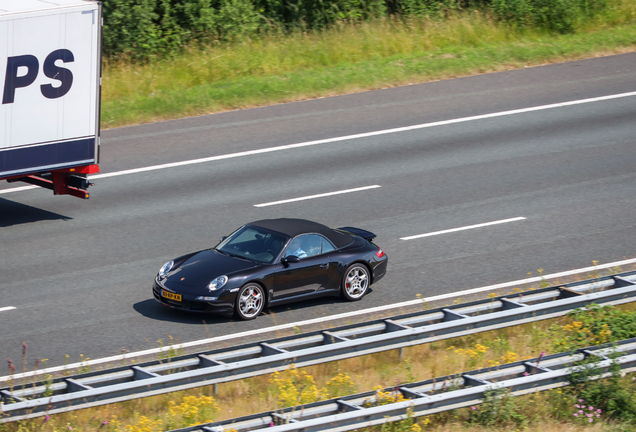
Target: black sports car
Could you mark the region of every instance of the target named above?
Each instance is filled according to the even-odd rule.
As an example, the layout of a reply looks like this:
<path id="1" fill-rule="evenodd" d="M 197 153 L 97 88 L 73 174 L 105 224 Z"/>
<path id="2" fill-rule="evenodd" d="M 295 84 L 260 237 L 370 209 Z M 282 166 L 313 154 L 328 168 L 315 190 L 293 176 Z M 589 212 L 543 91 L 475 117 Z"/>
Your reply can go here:
<path id="1" fill-rule="evenodd" d="M 247 320 L 256 318 L 265 307 L 322 296 L 341 296 L 350 301 L 360 300 L 368 291 L 370 285 L 383 277 L 386 273 L 388 258 L 380 248 L 371 242 L 376 236 L 371 232 L 351 227 L 332 229 L 319 223 L 298 219 L 267 219 L 246 224 L 221 241 L 216 247 L 179 257 L 163 265 L 156 276 L 153 291 L 154 297 L 163 304 L 174 308 L 203 312 L 235 313 L 236 317 Z"/>

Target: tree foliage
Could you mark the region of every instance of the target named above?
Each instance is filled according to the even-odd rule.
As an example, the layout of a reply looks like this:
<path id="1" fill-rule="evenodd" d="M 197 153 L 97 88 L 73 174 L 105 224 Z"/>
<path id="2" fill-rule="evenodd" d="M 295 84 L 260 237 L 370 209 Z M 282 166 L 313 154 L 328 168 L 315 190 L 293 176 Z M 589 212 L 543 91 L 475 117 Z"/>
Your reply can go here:
<path id="1" fill-rule="evenodd" d="M 439 19 L 451 13 L 460 13 L 464 10 L 479 10 L 516 28 L 537 27 L 560 33 L 574 32 L 578 23 L 593 16 L 607 6 L 605 0 L 108 0 L 103 2 L 104 20 L 104 33 L 103 44 L 105 54 L 110 57 L 122 56 L 142 60 L 168 56 L 186 45 L 193 43 L 209 44 L 219 41 L 241 41 L 259 34 L 271 32 L 308 31 L 321 29 L 341 22 L 353 22 L 390 16 L 401 17 L 428 17 Z"/>

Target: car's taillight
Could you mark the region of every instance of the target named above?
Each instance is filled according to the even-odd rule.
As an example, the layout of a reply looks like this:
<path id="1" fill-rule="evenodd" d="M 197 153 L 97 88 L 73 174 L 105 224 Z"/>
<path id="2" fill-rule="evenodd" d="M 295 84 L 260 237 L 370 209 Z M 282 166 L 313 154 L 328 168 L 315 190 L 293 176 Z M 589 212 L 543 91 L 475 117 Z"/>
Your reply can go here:
<path id="1" fill-rule="evenodd" d="M 376 252 L 376 256 L 380 258 L 384 257 L 385 255 L 385 253 L 381 250 L 383 249 L 378 248 L 378 252 Z"/>

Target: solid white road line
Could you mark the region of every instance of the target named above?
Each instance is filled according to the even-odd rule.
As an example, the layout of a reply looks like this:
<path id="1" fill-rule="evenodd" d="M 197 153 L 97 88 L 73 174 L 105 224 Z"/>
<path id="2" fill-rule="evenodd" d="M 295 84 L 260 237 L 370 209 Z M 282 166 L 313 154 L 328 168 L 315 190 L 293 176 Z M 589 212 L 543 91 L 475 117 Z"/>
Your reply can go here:
<path id="1" fill-rule="evenodd" d="M 524 220 L 527 218 L 523 217 L 517 217 L 508 219 L 479 224 L 462 227 L 445 230 L 439 231 L 423 234 L 416 235 L 400 238 L 400 240 L 409 240 L 438 235 L 443 234 L 466 230 L 484 227 L 494 225 L 517 221 Z"/>
<path id="2" fill-rule="evenodd" d="M 39 186 L 21 186 L 23 187 L 19 187 L 8 189 L 0 190 L 0 194 L 6 194 L 16 192 L 24 191 L 26 190 L 39 188 Z"/>
<path id="3" fill-rule="evenodd" d="M 286 329 L 335 320 L 348 318 L 360 315 L 366 315 L 378 312 L 440 300 L 499 289 L 527 284 L 557 278 L 636 263 L 636 258 L 620 261 L 525 279 L 440 295 L 393 304 L 328 316 L 292 323 L 285 324 L 244 332 L 225 335 L 212 338 L 146 350 L 137 352 L 97 359 L 34 371 L 7 376 L 0 377 L 0 383 L 13 379 L 17 379 L 42 374 L 77 369 L 81 367 L 111 363 L 147 355 L 154 355 L 171 350 L 201 346 L 227 340 L 237 339 L 241 337 L 250 336 Z"/>
<path id="4" fill-rule="evenodd" d="M 15 307 L 10 306 L 8 307 L 0 307 L 0 312 L 12 310 L 14 310 L 17 308 Z"/>
<path id="5" fill-rule="evenodd" d="M 91 180 L 145 172 L 228 159 L 299 148 L 332 143 L 342 141 L 403 132 L 427 128 L 499 117 L 570 106 L 636 96 L 636 92 L 624 93 L 546 105 L 519 109 L 487 114 L 448 120 L 390 129 L 306 142 L 222 155 L 158 165 L 90 176 Z M 0 190 L 0 195 L 35 188 L 34 185 L 10 189 Z"/>
<path id="6" fill-rule="evenodd" d="M 357 188 L 338 191 L 320 194 L 302 197 L 272 202 L 254 205 L 254 207 L 263 207 L 270 206 L 287 203 L 312 199 L 324 197 L 355 192 L 367 190 L 371 189 L 380 188 L 380 185 L 373 185 L 369 186 Z"/>

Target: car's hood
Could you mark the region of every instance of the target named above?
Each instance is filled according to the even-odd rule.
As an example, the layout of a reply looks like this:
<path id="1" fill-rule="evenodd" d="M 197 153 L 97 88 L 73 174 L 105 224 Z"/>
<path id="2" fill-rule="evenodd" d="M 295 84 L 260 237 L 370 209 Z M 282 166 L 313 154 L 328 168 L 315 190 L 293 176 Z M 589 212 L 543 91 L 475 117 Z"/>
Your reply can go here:
<path id="1" fill-rule="evenodd" d="M 213 249 L 197 252 L 168 275 L 168 279 L 172 282 L 191 287 L 205 287 L 214 279 L 223 275 L 229 275 L 235 272 L 258 266 L 258 264 L 247 260 L 226 255 Z"/>

